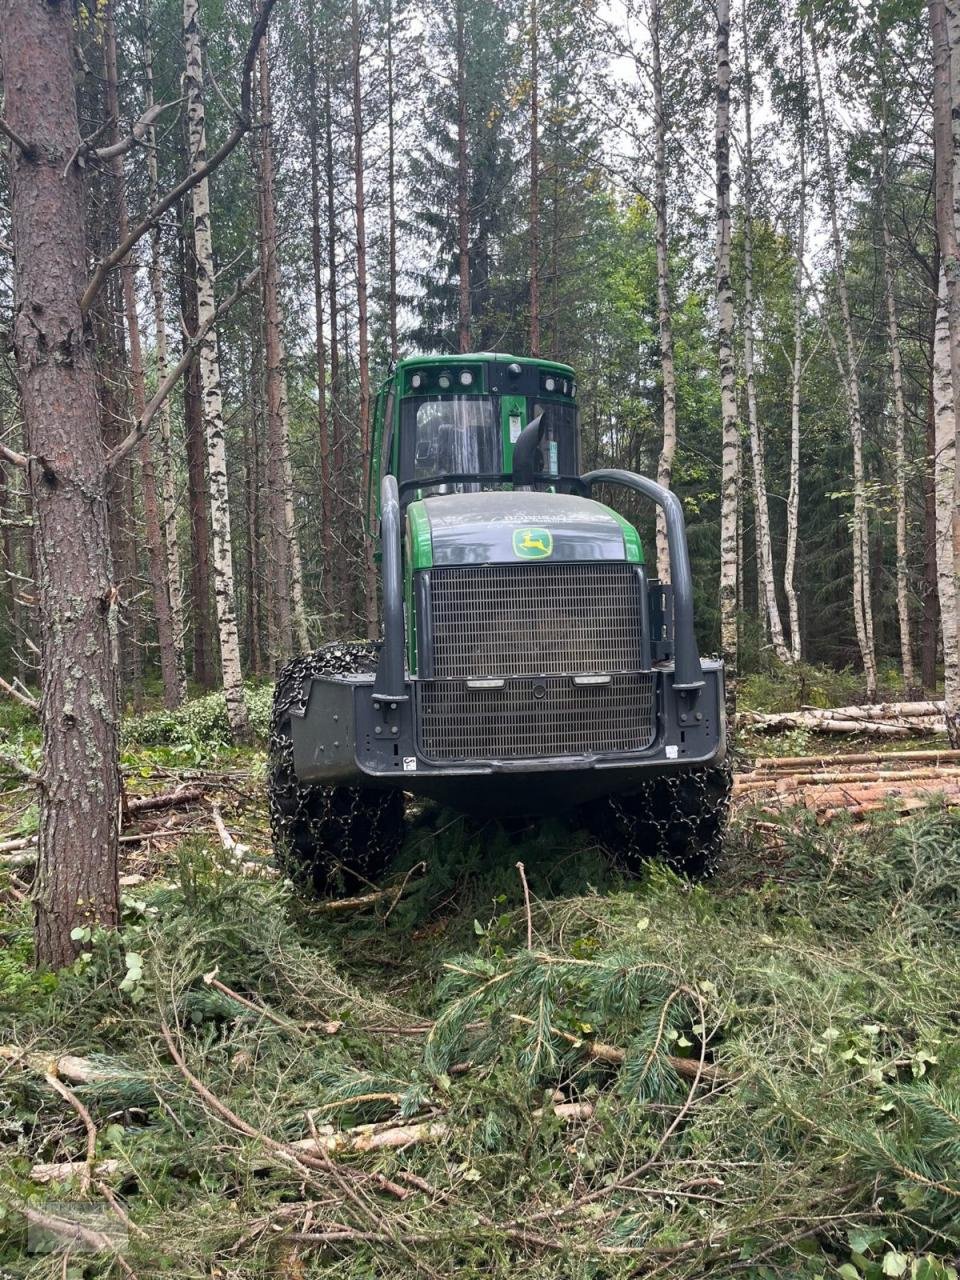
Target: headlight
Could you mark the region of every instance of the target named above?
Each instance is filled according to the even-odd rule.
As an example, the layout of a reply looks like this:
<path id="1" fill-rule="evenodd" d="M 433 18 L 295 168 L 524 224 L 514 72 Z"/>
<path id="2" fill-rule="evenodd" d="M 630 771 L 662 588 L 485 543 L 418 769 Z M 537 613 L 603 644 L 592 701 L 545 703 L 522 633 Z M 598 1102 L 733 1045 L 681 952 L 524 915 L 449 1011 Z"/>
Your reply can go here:
<path id="1" fill-rule="evenodd" d="M 474 380 L 474 375 L 469 369 L 463 369 L 459 375 L 459 381 L 462 386 L 467 387 L 471 386 Z"/>
<path id="2" fill-rule="evenodd" d="M 553 392 L 556 390 L 557 382 L 555 378 L 547 376 L 544 380 L 544 389 L 548 392 Z"/>
<path id="3" fill-rule="evenodd" d="M 420 389 L 425 383 L 425 375 L 419 372 L 413 374 L 410 380 L 410 384 L 413 389 Z"/>
<path id="4" fill-rule="evenodd" d="M 448 372 L 442 372 L 438 378 L 438 386 L 444 390 L 448 390 L 452 385 L 452 375 Z"/>

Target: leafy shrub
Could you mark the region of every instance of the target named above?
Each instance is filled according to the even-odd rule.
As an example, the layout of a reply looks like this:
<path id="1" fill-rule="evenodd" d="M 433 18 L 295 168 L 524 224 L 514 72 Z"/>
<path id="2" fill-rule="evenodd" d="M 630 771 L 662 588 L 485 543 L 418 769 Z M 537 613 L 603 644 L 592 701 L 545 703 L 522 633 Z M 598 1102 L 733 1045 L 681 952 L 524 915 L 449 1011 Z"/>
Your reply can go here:
<path id="1" fill-rule="evenodd" d="M 226 748 L 232 744 L 224 694 L 219 691 L 190 700 L 176 710 L 157 710 L 125 719 L 122 730 L 122 739 L 124 747 L 139 748 L 162 747 L 210 749 Z M 246 685 L 244 691 L 244 698 L 253 731 L 257 739 L 265 742 L 268 735 L 273 691 L 272 685 Z"/>
<path id="2" fill-rule="evenodd" d="M 864 700 L 865 692 L 862 676 L 848 667 L 839 670 L 802 663 L 794 667 L 772 662 L 767 668 L 744 677 L 738 683 L 739 702 L 743 709 L 772 713 L 798 710 L 803 706 L 827 707 L 857 704 Z"/>

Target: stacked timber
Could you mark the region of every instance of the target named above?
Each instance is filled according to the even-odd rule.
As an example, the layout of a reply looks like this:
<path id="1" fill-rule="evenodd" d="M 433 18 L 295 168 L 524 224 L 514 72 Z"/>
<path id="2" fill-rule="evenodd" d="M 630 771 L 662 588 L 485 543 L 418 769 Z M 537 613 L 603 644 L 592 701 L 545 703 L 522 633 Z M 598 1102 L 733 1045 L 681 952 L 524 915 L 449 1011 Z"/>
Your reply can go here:
<path id="1" fill-rule="evenodd" d="M 735 777 L 734 796 L 740 802 L 775 812 L 801 804 L 824 822 L 844 811 L 856 819 L 886 807 L 906 815 L 939 799 L 949 807 L 960 807 L 960 750 L 919 750 L 893 753 L 866 753 L 827 757 L 808 756 L 758 759 L 751 770 Z"/>
<path id="2" fill-rule="evenodd" d="M 928 736 L 946 732 L 945 705 L 943 701 L 915 701 L 896 703 L 886 703 L 827 708 L 804 707 L 794 712 L 762 713 L 741 710 L 737 717 L 738 726 L 757 732 L 779 732 L 801 729 L 817 732 L 882 736 Z"/>

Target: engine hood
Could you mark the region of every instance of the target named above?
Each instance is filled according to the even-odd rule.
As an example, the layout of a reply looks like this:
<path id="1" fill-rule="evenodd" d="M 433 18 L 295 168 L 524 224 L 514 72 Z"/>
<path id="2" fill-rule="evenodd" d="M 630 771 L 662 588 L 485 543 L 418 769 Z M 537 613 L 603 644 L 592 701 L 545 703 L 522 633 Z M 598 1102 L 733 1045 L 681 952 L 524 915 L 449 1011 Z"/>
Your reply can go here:
<path id="1" fill-rule="evenodd" d="M 583 497 L 528 491 L 490 491 L 470 494 L 435 495 L 410 504 L 408 512 L 413 538 L 415 568 L 492 564 L 512 564 L 531 561 L 619 561 L 642 562 L 642 553 L 636 532 L 630 524 L 605 505 Z"/>

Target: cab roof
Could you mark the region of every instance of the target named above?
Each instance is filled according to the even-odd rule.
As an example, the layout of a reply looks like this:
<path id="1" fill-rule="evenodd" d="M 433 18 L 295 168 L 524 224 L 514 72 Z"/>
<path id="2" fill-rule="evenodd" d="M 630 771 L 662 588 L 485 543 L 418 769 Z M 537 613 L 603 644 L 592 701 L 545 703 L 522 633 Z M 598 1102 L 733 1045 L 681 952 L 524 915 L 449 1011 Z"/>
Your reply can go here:
<path id="1" fill-rule="evenodd" d="M 572 378 L 575 374 L 572 367 L 564 363 L 523 355 L 515 355 L 504 352 L 471 352 L 469 353 L 451 353 L 440 355 L 416 355 L 405 357 L 397 361 L 394 371 L 402 371 L 410 368 L 447 366 L 454 364 L 460 366 L 472 364 L 513 363 L 557 371 Z"/>

